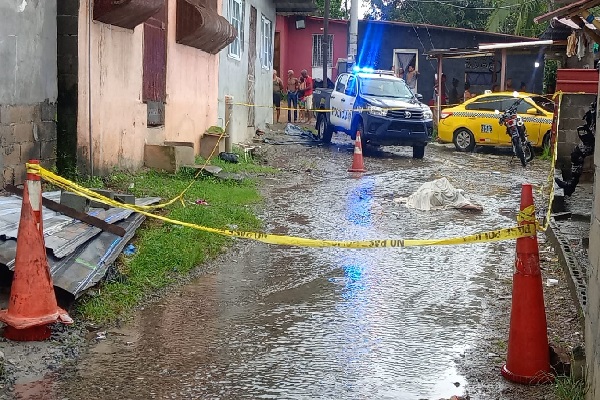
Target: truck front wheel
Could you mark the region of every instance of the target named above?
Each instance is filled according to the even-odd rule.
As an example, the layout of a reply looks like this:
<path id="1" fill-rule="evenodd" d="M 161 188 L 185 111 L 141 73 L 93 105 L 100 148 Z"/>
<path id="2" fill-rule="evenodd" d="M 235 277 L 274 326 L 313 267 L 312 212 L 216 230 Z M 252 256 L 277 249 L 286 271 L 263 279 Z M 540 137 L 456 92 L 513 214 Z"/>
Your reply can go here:
<path id="1" fill-rule="evenodd" d="M 330 124 L 328 123 L 326 115 L 324 113 L 320 113 L 317 118 L 317 136 L 319 140 L 325 143 L 330 143 L 332 138 L 333 130 Z"/>
<path id="2" fill-rule="evenodd" d="M 421 159 L 424 157 L 425 151 L 425 146 L 423 145 L 416 145 L 412 147 L 413 151 L 413 158 L 417 159 Z"/>

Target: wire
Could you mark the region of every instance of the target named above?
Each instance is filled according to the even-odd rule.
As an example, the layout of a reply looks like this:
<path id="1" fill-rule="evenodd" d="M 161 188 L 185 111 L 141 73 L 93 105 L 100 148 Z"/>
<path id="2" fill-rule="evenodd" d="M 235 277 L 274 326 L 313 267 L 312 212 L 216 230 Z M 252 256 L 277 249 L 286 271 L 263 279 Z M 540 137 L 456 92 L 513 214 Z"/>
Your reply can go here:
<path id="1" fill-rule="evenodd" d="M 540 0 L 531 0 L 521 3 L 517 4 L 513 4 L 495 7 L 474 7 L 466 5 L 460 5 L 451 3 L 447 1 L 433 0 L 403 0 L 403 1 L 415 3 L 435 3 L 456 8 L 463 9 L 476 10 L 487 11 L 491 11 L 499 9 L 509 9 L 515 7 L 520 7 L 527 4 L 539 1 Z"/>

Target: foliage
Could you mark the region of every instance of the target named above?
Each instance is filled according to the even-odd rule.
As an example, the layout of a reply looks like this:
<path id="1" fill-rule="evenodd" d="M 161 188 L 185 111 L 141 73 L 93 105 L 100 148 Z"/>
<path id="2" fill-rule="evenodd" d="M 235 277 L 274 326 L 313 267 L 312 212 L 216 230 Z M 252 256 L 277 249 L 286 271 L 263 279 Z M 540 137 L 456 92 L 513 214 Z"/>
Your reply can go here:
<path id="1" fill-rule="evenodd" d="M 550 161 L 552 157 L 552 151 L 550 147 L 544 147 L 543 150 L 542 154 L 539 157 L 540 160 Z"/>
<path id="2" fill-rule="evenodd" d="M 557 75 L 558 63 L 556 60 L 546 60 L 544 64 L 544 72 L 543 93 L 548 94 L 550 88 L 552 93 L 556 87 L 556 79 Z"/>
<path id="3" fill-rule="evenodd" d="M 523 36 L 533 37 L 537 37 L 541 35 L 547 27 L 547 23 L 536 24 L 533 19 L 538 16 L 547 12 L 549 6 L 547 0 L 532 0 L 528 1 L 516 0 L 491 0 L 489 4 L 495 8 L 492 12 L 487 23 L 487 30 L 491 32 L 498 32 Z"/>
<path id="4" fill-rule="evenodd" d="M 532 19 L 548 11 L 548 0 L 457 0 L 439 1 L 429 0 L 425 1 L 409 0 L 371 0 L 372 7 L 367 17 L 371 19 L 401 21 L 480 30 L 525 36 L 538 37 L 547 27 L 547 23 L 537 24 Z"/>
<path id="5" fill-rule="evenodd" d="M 347 4 L 344 0 L 344 7 L 342 7 L 342 0 L 330 0 L 330 18 L 337 19 L 348 19 L 348 15 L 346 11 Z M 318 9 L 317 14 L 322 17 L 324 14 L 324 0 L 318 0 L 316 1 Z"/>
<path id="6" fill-rule="evenodd" d="M 482 2 L 475 0 L 461 0 L 458 2 L 423 2 L 411 0 L 372 0 L 372 7 L 367 17 L 371 19 L 391 20 L 408 22 L 422 24 L 430 24 L 444 26 L 474 29 L 482 29 L 485 27 L 490 11 L 480 9 Z"/>
<path id="7" fill-rule="evenodd" d="M 555 389 L 556 398 L 560 400 L 585 400 L 585 395 L 589 388 L 586 384 L 584 380 L 577 380 L 569 376 L 556 376 Z"/>

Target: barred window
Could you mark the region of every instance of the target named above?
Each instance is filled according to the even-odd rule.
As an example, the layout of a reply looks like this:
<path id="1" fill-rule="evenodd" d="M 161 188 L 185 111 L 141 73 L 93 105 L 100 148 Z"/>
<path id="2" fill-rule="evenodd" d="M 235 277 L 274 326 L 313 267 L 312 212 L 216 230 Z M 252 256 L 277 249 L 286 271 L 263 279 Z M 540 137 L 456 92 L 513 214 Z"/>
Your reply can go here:
<path id="1" fill-rule="evenodd" d="M 313 35 L 312 58 L 312 67 L 323 67 L 323 53 L 322 49 L 323 39 L 323 35 Z M 333 63 L 333 35 L 328 35 L 329 41 L 327 63 L 327 67 L 332 67 Z"/>

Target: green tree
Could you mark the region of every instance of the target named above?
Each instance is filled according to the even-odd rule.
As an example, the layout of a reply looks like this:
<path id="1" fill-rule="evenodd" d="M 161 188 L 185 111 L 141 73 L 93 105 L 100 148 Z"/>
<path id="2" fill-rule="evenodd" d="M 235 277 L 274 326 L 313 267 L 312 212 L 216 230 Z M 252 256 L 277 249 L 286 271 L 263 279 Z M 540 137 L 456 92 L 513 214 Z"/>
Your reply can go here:
<path id="1" fill-rule="evenodd" d="M 371 19 L 390 20 L 408 22 L 420 24 L 429 24 L 452 27 L 456 27 L 474 29 L 484 29 L 490 14 L 492 10 L 482 9 L 482 0 L 451 0 L 443 1 L 427 0 L 423 1 L 409 0 L 371 0 L 372 6 L 367 16 Z"/>
<path id="2" fill-rule="evenodd" d="M 490 16 L 486 27 L 488 31 L 504 33 L 522 36 L 537 37 L 542 34 L 547 27 L 548 23 L 537 24 L 533 21 L 535 17 L 545 13 L 549 10 L 550 3 L 546 0 L 533 0 L 529 1 L 515 0 L 491 0 L 490 4 L 494 9 Z"/>
<path id="3" fill-rule="evenodd" d="M 349 19 L 345 8 L 347 4 L 344 0 L 330 0 L 330 18 L 337 19 Z M 324 16 L 324 0 L 316 0 L 317 6 L 318 8 L 317 15 Z"/>

